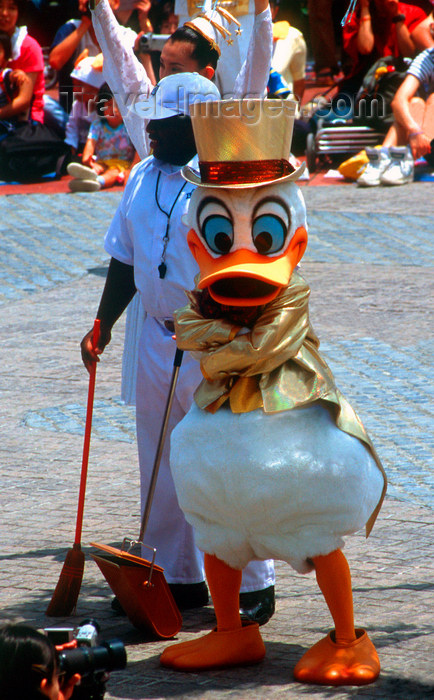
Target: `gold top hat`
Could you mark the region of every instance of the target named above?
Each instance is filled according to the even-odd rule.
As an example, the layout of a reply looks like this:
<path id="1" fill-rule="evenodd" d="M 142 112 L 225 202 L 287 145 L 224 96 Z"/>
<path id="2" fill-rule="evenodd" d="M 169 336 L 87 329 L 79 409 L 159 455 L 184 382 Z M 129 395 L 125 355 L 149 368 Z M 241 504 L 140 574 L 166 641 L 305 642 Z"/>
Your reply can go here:
<path id="1" fill-rule="evenodd" d="M 306 164 L 300 164 L 291 157 L 290 152 L 296 104 L 293 100 L 273 100 L 248 99 L 244 100 L 225 100 L 192 104 L 190 111 L 199 160 L 200 175 L 189 166 L 182 168 L 182 176 L 191 183 L 205 187 L 244 188 L 266 185 L 274 182 L 299 179 L 304 170 Z"/>

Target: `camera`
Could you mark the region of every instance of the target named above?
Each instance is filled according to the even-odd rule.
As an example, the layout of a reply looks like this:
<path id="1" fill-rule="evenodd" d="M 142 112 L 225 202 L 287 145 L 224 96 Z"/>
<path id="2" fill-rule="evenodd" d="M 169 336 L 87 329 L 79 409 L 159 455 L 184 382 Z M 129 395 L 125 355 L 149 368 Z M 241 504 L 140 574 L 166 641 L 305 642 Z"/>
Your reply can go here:
<path id="1" fill-rule="evenodd" d="M 122 641 L 115 639 L 109 640 L 98 645 L 99 625 L 94 619 L 83 620 L 75 631 L 73 628 L 48 628 L 44 631 L 54 644 L 63 648 L 58 649 L 58 659 L 60 671 L 70 677 L 76 673 L 80 674 L 81 682 L 73 688 L 72 700 L 103 700 L 105 692 L 105 687 L 110 672 L 125 668 L 127 662 L 126 651 Z"/>
<path id="2" fill-rule="evenodd" d="M 154 34 L 151 32 L 142 35 L 139 40 L 139 52 L 146 53 L 157 51 L 161 51 L 170 36 L 169 34 Z"/>

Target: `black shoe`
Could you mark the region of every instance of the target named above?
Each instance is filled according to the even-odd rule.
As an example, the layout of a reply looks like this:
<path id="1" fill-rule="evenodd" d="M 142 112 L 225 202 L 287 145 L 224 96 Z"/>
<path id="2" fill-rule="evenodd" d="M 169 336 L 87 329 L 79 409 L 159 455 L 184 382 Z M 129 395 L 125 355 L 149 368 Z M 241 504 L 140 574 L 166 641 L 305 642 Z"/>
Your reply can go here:
<path id="1" fill-rule="evenodd" d="M 118 598 L 114 597 L 111 602 L 111 607 L 114 612 L 119 615 L 126 616 L 126 614 Z"/>
<path id="2" fill-rule="evenodd" d="M 275 589 L 273 585 L 268 588 L 256 591 L 240 593 L 239 599 L 240 601 L 240 614 L 242 618 L 257 622 L 260 626 L 266 624 L 270 619 L 274 613 L 275 609 Z"/>
<path id="3" fill-rule="evenodd" d="M 206 583 L 204 581 L 196 584 L 169 584 L 170 590 L 177 605 L 180 610 L 184 610 L 194 608 L 203 607 L 207 605 L 209 601 L 209 595 Z"/>
<path id="4" fill-rule="evenodd" d="M 205 582 L 201 582 L 196 584 L 169 584 L 170 590 L 177 605 L 180 610 L 206 606 L 209 601 L 208 589 Z M 125 616 L 126 614 L 118 598 L 114 597 L 111 602 L 111 607 L 114 612 L 119 615 Z"/>

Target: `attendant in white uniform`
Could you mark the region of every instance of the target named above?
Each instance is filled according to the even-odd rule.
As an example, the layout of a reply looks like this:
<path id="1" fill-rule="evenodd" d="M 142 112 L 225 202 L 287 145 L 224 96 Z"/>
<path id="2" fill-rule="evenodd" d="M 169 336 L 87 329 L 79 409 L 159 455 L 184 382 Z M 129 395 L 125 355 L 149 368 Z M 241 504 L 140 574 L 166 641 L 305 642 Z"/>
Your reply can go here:
<path id="1" fill-rule="evenodd" d="M 198 268 L 186 244 L 187 228 L 180 219 L 186 212 L 193 187 L 181 177 L 181 167 L 188 162 L 197 167 L 196 151 L 190 118 L 184 114 L 189 105 L 179 104 L 179 86 L 183 87 L 189 97 L 218 99 L 219 93 L 214 84 L 198 74 L 184 73 L 167 77 L 160 82 L 156 97 L 163 95 L 164 103 L 171 106 L 147 123 L 147 133 L 154 155 L 139 163 L 132 171 L 122 199 L 105 239 L 105 248 L 112 257 L 106 284 L 97 315 L 101 320 L 101 337 L 95 353 L 92 349 L 90 331 L 82 341 L 83 360 L 88 368 L 110 340 L 112 327 L 126 307 L 137 289 L 146 317 L 139 344 L 136 413 L 142 496 L 142 505 L 146 500 L 162 419 L 167 398 L 175 348 L 171 323 L 174 310 L 185 304 L 185 290 L 193 287 Z M 166 577 L 180 607 L 194 607 L 207 603 L 208 595 L 204 580 L 203 557 L 195 545 L 193 532 L 178 504 L 169 465 L 169 435 L 164 451 L 145 540 L 157 548 L 157 563 L 164 567 Z M 240 606 L 260 622 L 267 622 L 274 610 L 274 563 L 269 560 L 264 562 L 254 562 L 245 568 Z M 181 369 L 169 425 L 169 433 L 190 408 L 193 392 L 199 383 L 201 375 L 198 362 L 187 356 Z"/>

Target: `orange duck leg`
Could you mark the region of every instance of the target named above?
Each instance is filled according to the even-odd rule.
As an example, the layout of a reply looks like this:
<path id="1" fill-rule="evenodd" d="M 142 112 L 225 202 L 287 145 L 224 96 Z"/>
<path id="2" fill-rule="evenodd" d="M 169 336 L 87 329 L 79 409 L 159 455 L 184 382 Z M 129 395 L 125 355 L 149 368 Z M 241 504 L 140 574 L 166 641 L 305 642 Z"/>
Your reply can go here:
<path id="1" fill-rule="evenodd" d="M 265 657 L 265 648 L 257 623 L 242 623 L 239 612 L 239 594 L 242 572 L 232 568 L 213 555 L 205 554 L 205 570 L 217 620 L 217 628 L 196 640 L 173 645 L 165 649 L 160 660 L 162 665 L 182 671 L 194 671 L 255 664 Z"/>
<path id="2" fill-rule="evenodd" d="M 336 550 L 325 556 L 318 556 L 313 559 L 318 583 L 334 620 L 335 630 L 308 650 L 294 668 L 294 677 L 298 682 L 327 685 L 364 685 L 372 682 L 379 676 L 380 668 L 378 655 L 365 630 L 355 630 L 353 619 L 353 605 L 350 570 L 346 559 L 341 550 Z"/>

